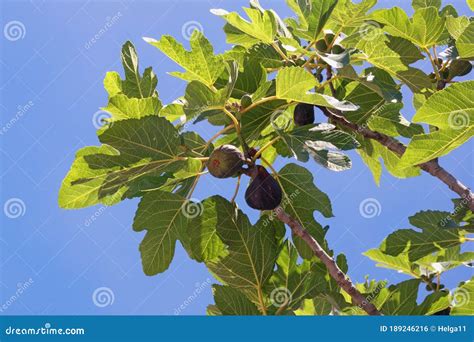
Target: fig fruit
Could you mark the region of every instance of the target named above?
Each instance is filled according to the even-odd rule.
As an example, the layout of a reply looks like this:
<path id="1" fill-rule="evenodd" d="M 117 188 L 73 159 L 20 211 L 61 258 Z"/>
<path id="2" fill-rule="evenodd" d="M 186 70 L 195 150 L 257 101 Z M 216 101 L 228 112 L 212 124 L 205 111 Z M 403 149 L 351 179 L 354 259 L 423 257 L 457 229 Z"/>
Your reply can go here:
<path id="1" fill-rule="evenodd" d="M 207 167 L 211 175 L 217 178 L 227 178 L 235 176 L 239 172 L 242 167 L 244 163 L 244 156 L 242 152 L 233 145 L 222 145 L 214 150 L 211 154 L 207 163 Z"/>
<path id="2" fill-rule="evenodd" d="M 345 49 L 341 46 L 337 44 L 332 47 L 331 52 L 333 54 L 341 54 L 345 52 Z"/>
<path id="3" fill-rule="evenodd" d="M 294 112 L 294 122 L 296 126 L 302 126 L 314 123 L 315 117 L 314 110 L 314 106 L 310 104 L 302 103 L 300 103 L 295 107 Z"/>
<path id="4" fill-rule="evenodd" d="M 324 40 L 329 44 L 330 44 L 334 41 L 335 37 L 336 36 L 332 33 L 326 33 L 324 37 Z"/>
<path id="5" fill-rule="evenodd" d="M 251 208 L 259 210 L 272 210 L 278 207 L 282 200 L 282 189 L 278 183 L 268 172 L 263 166 L 257 165 L 250 184 L 245 193 L 245 199 L 247 203 Z"/>
<path id="6" fill-rule="evenodd" d="M 323 39 L 321 39 L 317 41 L 315 45 L 316 49 L 321 52 L 326 52 L 327 48 L 328 50 L 328 45 L 326 41 Z"/>
<path id="7" fill-rule="evenodd" d="M 252 99 L 250 95 L 246 94 L 241 98 L 241 104 L 242 108 L 246 108 L 250 106 L 252 103 Z"/>

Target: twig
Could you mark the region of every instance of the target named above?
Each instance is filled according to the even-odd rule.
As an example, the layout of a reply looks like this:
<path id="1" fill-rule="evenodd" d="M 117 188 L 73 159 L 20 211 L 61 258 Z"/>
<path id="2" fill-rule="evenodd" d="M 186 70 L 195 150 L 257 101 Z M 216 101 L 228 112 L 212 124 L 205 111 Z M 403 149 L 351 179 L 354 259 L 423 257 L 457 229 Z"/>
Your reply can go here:
<path id="1" fill-rule="evenodd" d="M 344 127 L 360 134 L 366 138 L 375 140 L 399 156 L 402 156 L 406 150 L 406 146 L 397 140 L 382 133 L 371 130 L 364 126 L 359 125 L 349 121 L 341 115 L 339 111 L 318 106 L 320 109 L 328 118 Z M 468 202 L 469 209 L 474 211 L 474 195 L 471 190 L 438 164 L 438 160 L 435 159 L 418 165 L 422 170 L 437 178 L 447 185 L 450 189 L 456 193 L 462 198 Z"/>
<path id="2" fill-rule="evenodd" d="M 323 263 L 326 267 L 330 275 L 345 292 L 350 295 L 353 301 L 357 305 L 370 315 L 381 315 L 377 308 L 364 297 L 355 287 L 351 281 L 342 271 L 338 266 L 332 257 L 328 255 L 315 239 L 304 229 L 300 223 L 285 212 L 281 206 L 274 210 L 276 217 L 291 228 L 293 234 L 301 238 L 310 248 L 313 252 Z"/>
<path id="3" fill-rule="evenodd" d="M 236 188 L 233 196 L 231 200 L 231 203 L 234 203 L 239 191 L 241 179 L 241 175 L 239 175 L 237 179 Z"/>

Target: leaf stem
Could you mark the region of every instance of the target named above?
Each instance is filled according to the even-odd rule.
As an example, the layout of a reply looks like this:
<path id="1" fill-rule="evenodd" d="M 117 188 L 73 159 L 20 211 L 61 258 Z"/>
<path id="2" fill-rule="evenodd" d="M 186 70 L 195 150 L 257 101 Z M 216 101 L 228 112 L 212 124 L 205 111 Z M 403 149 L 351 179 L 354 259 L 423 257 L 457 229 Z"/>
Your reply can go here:
<path id="1" fill-rule="evenodd" d="M 272 164 L 267 161 L 264 157 L 260 157 L 260 158 L 262 161 L 264 163 L 269 167 L 273 174 L 276 179 L 278 179 L 278 173 L 274 167 L 273 168 Z"/>
<path id="2" fill-rule="evenodd" d="M 244 109 L 240 111 L 240 114 L 243 114 L 260 105 L 267 102 L 278 99 L 278 97 L 276 96 L 268 96 L 270 97 L 263 98 L 253 103 Z"/>
<path id="3" fill-rule="evenodd" d="M 270 147 L 280 139 L 280 136 L 278 136 L 273 139 L 265 144 L 265 145 L 258 150 L 252 159 L 254 161 L 258 159 L 266 149 Z"/>
<path id="4" fill-rule="evenodd" d="M 425 47 L 424 50 L 427 54 L 433 68 L 434 74 L 435 72 L 436 80 L 438 81 L 442 80 L 441 79 L 438 69 L 438 68 L 429 49 Z"/>
<path id="5" fill-rule="evenodd" d="M 236 131 L 238 138 L 243 149 L 245 155 L 247 156 L 248 154 L 248 147 L 241 133 L 241 127 L 239 122 L 235 116 L 229 111 L 225 108 L 222 108 L 223 112 L 233 121 L 234 127 Z"/>
<path id="6" fill-rule="evenodd" d="M 233 196 L 231 200 L 231 203 L 234 203 L 239 191 L 240 186 L 241 182 L 241 175 L 239 175 L 237 179 L 236 188 Z"/>
<path id="7" fill-rule="evenodd" d="M 280 48 L 277 43 L 274 42 L 271 44 L 272 46 L 276 51 L 284 60 L 288 62 L 292 62 Z"/>
<path id="8" fill-rule="evenodd" d="M 257 287 L 257 291 L 259 303 L 260 305 L 260 309 L 263 315 L 267 316 L 267 312 L 266 307 L 264 302 L 263 293 L 261 288 L 259 284 Z"/>

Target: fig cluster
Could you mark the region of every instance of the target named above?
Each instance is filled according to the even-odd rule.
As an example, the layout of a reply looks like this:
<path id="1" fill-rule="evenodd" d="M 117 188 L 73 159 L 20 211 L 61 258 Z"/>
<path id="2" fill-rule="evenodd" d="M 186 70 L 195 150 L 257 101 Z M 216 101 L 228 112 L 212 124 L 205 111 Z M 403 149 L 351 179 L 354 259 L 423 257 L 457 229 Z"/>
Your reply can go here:
<path id="1" fill-rule="evenodd" d="M 244 154 L 236 147 L 232 145 L 222 145 L 214 150 L 211 154 L 207 163 L 207 167 L 211 175 L 217 178 L 227 178 L 236 176 L 242 174 L 248 174 L 251 178 L 250 183 L 245 193 L 245 199 L 247 203 L 251 208 L 259 210 L 272 210 L 278 207 L 282 200 L 282 190 L 279 184 L 263 166 L 254 164 L 245 158 Z M 255 150 L 250 150 L 249 157 L 257 152 Z M 248 168 L 244 168 L 245 163 L 251 164 Z"/>

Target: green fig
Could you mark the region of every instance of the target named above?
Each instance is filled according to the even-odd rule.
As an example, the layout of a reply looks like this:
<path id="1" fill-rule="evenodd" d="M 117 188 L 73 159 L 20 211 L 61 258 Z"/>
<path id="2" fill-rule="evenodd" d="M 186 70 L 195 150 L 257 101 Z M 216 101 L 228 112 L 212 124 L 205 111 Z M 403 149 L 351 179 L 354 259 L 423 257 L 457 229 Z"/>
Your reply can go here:
<path id="1" fill-rule="evenodd" d="M 245 199 L 247 203 L 251 208 L 259 210 L 272 210 L 278 207 L 282 200 L 282 189 L 278 183 L 268 172 L 263 166 L 258 165 L 253 173 L 251 182 L 245 193 Z"/>
<path id="2" fill-rule="evenodd" d="M 250 95 L 246 94 L 241 98 L 241 105 L 244 109 L 248 107 L 252 104 L 252 99 Z"/>
<path id="3" fill-rule="evenodd" d="M 345 49 L 341 46 L 337 44 L 332 47 L 331 52 L 333 54 L 341 54 L 345 52 Z"/>
<path id="4" fill-rule="evenodd" d="M 321 39 L 317 41 L 315 47 L 316 45 L 316 49 L 321 52 L 326 52 L 326 51 L 328 48 L 328 46 L 325 40 L 323 39 Z"/>
<path id="5" fill-rule="evenodd" d="M 455 77 L 459 77 L 464 76 L 468 74 L 472 71 L 472 66 L 471 62 L 466 60 L 460 59 L 455 59 L 450 63 L 448 77 L 449 81 Z"/>
<path id="6" fill-rule="evenodd" d="M 294 112 L 294 120 L 295 126 L 302 126 L 314 123 L 315 117 L 314 110 L 314 106 L 310 104 L 302 103 L 300 103 L 295 107 Z"/>
<path id="7" fill-rule="evenodd" d="M 332 33 L 326 33 L 324 37 L 324 40 L 329 44 L 330 44 L 334 41 L 335 37 L 336 36 Z"/>
<path id="8" fill-rule="evenodd" d="M 242 152 L 233 145 L 222 145 L 214 150 L 211 154 L 207 163 L 207 167 L 210 174 L 217 178 L 227 178 L 232 177 L 238 174 L 244 164 L 244 156 Z"/>

